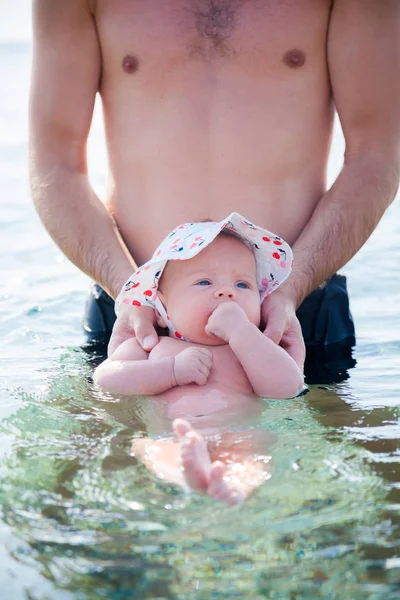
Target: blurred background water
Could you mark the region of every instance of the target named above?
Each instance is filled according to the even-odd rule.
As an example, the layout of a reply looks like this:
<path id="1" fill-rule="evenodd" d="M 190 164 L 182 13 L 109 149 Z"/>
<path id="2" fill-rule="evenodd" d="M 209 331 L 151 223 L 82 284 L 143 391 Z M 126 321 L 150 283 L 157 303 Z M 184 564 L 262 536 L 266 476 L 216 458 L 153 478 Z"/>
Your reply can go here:
<path id="1" fill-rule="evenodd" d="M 190 499 L 178 490 L 158 483 L 130 456 L 130 440 L 141 430 L 142 406 L 101 396 L 90 385 L 91 364 L 80 349 L 82 312 L 89 281 L 64 258 L 42 227 L 30 200 L 27 170 L 27 108 L 31 60 L 30 5 L 26 0 L 0 0 L 0 487 L 0 597 L 6 600 L 170 598 L 281 598 L 400 599 L 400 452 L 399 448 L 400 286 L 399 200 L 394 201 L 369 241 L 345 268 L 357 334 L 356 365 L 347 381 L 336 385 L 314 386 L 307 396 L 291 402 L 267 402 L 259 426 L 275 433 L 277 441 L 272 449 L 272 478 L 244 507 L 230 509 L 203 498 Z M 92 183 L 100 195 L 104 194 L 106 165 L 100 110 L 97 104 L 89 146 L 89 160 Z M 330 182 L 341 167 L 344 140 L 337 125 L 329 169 Z"/>

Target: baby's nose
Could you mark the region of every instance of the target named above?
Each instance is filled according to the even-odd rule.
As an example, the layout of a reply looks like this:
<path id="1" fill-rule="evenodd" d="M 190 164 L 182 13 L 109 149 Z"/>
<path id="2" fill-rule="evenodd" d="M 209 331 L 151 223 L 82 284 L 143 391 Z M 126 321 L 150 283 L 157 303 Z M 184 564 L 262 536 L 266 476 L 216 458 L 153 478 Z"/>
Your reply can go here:
<path id="1" fill-rule="evenodd" d="M 228 298 L 234 300 L 236 297 L 234 289 L 231 286 L 227 285 L 223 285 L 218 288 L 215 292 L 215 298 Z"/>

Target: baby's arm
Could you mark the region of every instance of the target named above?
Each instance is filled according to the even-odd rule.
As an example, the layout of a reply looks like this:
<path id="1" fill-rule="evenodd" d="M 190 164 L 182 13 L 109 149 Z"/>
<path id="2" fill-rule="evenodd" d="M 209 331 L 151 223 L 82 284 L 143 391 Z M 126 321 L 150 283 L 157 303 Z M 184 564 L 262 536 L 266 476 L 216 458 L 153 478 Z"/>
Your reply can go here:
<path id="1" fill-rule="evenodd" d="M 262 397 L 279 398 L 291 398 L 300 392 L 304 383 L 303 375 L 295 362 L 287 352 L 264 335 L 255 325 L 250 322 L 242 309 L 236 303 L 222 303 L 211 315 L 206 328 L 207 333 L 211 333 L 228 342 L 232 350 L 240 362 L 256 394 Z"/>
<path id="2" fill-rule="evenodd" d="M 278 398 L 290 398 L 296 396 L 301 390 L 304 384 L 304 377 L 296 363 L 286 351 L 264 335 L 257 327 L 248 321 L 235 329 L 232 334 L 229 343 L 232 350 L 241 363 L 256 394 L 263 397 Z"/>
<path id="3" fill-rule="evenodd" d="M 139 344 L 135 338 L 130 338 L 121 344 L 109 359 L 100 364 L 95 371 L 93 376 L 94 382 L 107 391 L 125 395 L 138 394 L 157 395 L 177 385 L 174 374 L 174 356 L 168 356 L 149 361 L 148 355 Z"/>
<path id="4" fill-rule="evenodd" d="M 131 338 L 120 345 L 110 358 L 101 363 L 94 372 L 93 381 L 107 391 L 124 395 L 158 395 L 176 386 L 191 383 L 202 385 L 206 383 L 211 367 L 211 353 L 205 349 L 187 348 L 175 356 L 166 356 L 148 360 L 149 354 L 143 350 L 135 338 Z"/>

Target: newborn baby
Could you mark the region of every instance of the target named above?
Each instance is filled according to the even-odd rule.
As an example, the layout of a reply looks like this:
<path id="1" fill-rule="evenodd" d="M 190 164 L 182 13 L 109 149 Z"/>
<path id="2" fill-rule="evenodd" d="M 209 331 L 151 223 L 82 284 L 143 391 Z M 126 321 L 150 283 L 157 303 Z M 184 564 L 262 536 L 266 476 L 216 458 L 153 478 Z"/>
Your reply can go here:
<path id="1" fill-rule="evenodd" d="M 245 415 L 256 397 L 285 398 L 296 396 L 303 388 L 303 376 L 299 367 L 286 351 L 260 332 L 261 304 L 264 297 L 284 281 L 290 272 L 292 255 L 289 247 L 278 237 L 233 213 L 225 221 L 181 225 L 168 236 L 156 251 L 151 260 L 138 270 L 124 287 L 117 301 L 118 310 L 129 310 L 130 306 L 148 305 L 154 307 L 158 325 L 169 329 L 169 337 L 163 337 L 150 353 L 145 352 L 134 337 L 126 341 L 96 369 L 93 381 L 106 390 L 118 394 L 155 396 L 168 402 L 170 416 L 176 417 L 172 424 L 179 441 L 141 439 L 134 442 L 133 451 L 159 477 L 207 494 L 231 504 L 241 502 L 255 488 L 268 478 L 267 462 L 260 452 L 260 432 L 231 432 L 218 435 L 218 428 L 212 425 L 216 415 L 234 409 Z M 199 413 L 209 416 L 205 431 L 194 430 L 190 422 Z"/>

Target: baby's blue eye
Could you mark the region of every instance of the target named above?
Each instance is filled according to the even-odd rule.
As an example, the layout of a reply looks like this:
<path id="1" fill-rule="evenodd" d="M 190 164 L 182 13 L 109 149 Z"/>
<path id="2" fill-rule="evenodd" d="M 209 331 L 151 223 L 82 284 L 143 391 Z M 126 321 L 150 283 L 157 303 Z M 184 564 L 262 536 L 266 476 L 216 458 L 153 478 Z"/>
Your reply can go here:
<path id="1" fill-rule="evenodd" d="M 249 289 L 250 286 L 245 282 L 238 282 L 237 284 L 237 288 L 238 287 L 242 289 Z"/>
<path id="2" fill-rule="evenodd" d="M 198 284 L 196 285 L 205 286 L 211 285 L 211 284 L 209 280 L 202 280 L 196 283 Z"/>

